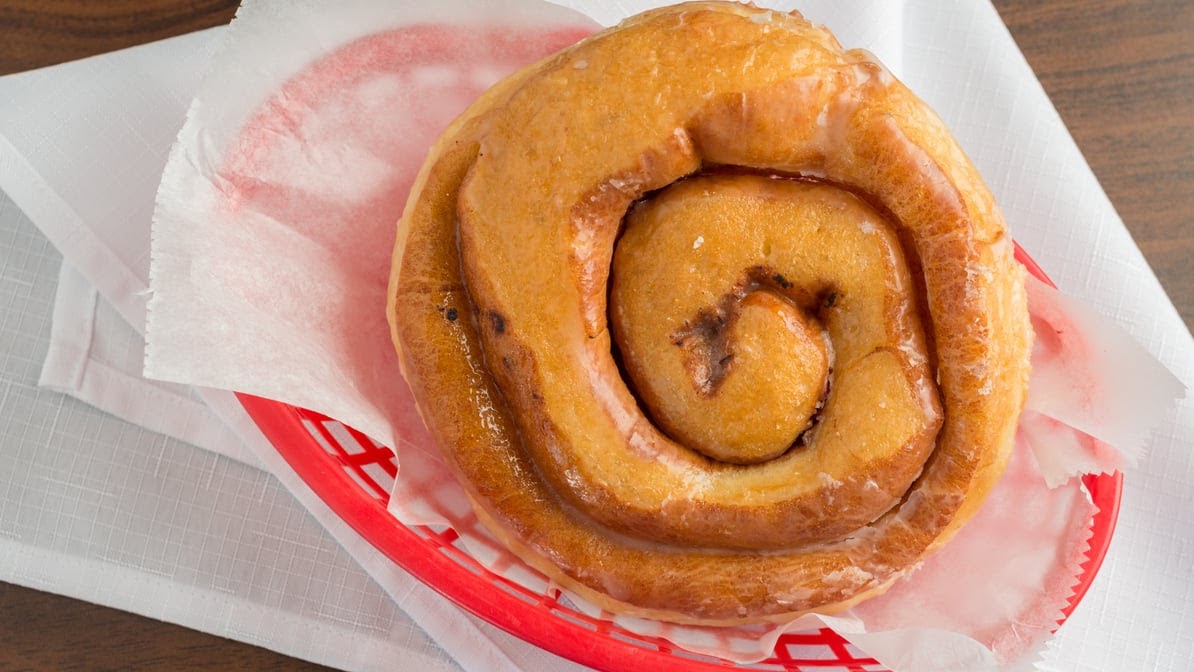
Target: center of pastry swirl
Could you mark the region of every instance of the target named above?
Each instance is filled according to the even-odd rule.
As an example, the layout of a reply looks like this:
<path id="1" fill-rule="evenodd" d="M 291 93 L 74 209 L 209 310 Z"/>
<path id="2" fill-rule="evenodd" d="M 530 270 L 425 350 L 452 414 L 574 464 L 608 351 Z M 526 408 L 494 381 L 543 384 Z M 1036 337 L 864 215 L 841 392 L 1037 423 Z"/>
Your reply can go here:
<path id="1" fill-rule="evenodd" d="M 794 446 L 888 457 L 917 443 L 917 436 L 936 416 L 936 390 L 927 380 L 923 339 L 917 325 L 909 275 L 897 240 L 882 215 L 848 192 L 830 186 L 749 174 L 694 177 L 676 183 L 633 207 L 613 257 L 609 316 L 626 371 L 642 403 L 664 431 L 684 445 L 711 458 L 729 463 L 754 464 L 777 458 Z M 841 425 L 874 426 L 861 447 L 840 446 Z M 873 469 L 886 461 L 876 459 L 863 473 L 871 488 L 886 480 Z M 798 476 L 840 482 L 833 469 Z M 817 455 L 818 465 L 834 464 L 832 455 Z M 827 434 L 812 429 L 823 421 Z"/>
<path id="2" fill-rule="evenodd" d="M 848 192 L 828 186 L 747 174 L 689 178 L 665 189 L 632 209 L 614 255 L 609 315 L 625 368 L 642 403 L 667 434 L 710 458 L 743 465 L 777 458 L 793 446 L 819 447 L 835 443 L 833 436 L 818 437 L 812 428 L 819 419 L 835 430 L 843 408 L 858 418 L 852 425 L 877 424 L 882 429 L 869 437 L 886 454 L 903 447 L 916 429 L 930 423 L 936 392 L 923 377 L 923 343 L 912 323 L 911 283 L 898 243 L 884 217 Z M 834 375 L 848 395 L 823 411 Z M 893 385 L 888 399 L 875 401 L 872 384 Z"/>
<path id="3" fill-rule="evenodd" d="M 765 549 L 790 548 L 837 538 L 878 518 L 898 503 L 921 472 L 940 426 L 940 413 L 910 279 L 898 239 L 884 217 L 848 191 L 833 186 L 747 173 L 700 175 L 679 180 L 637 202 L 626 215 L 622 234 L 598 224 L 600 239 L 587 233 L 575 238 L 574 267 L 584 282 L 586 249 L 610 246 L 607 307 L 580 300 L 580 315 L 608 313 L 608 327 L 585 339 L 580 368 L 548 370 L 543 355 L 552 353 L 521 333 L 520 324 L 485 310 L 481 335 L 502 393 L 525 410 L 523 442 L 559 495 L 587 516 L 627 536 L 686 545 Z M 604 415 L 617 440 L 593 431 L 558 431 L 580 408 L 560 395 L 562 389 L 589 395 L 588 412 Z M 582 383 L 570 387 L 534 385 L 544 376 L 580 375 Z M 527 351 L 536 352 L 537 365 L 529 369 Z M 554 401 L 559 405 L 552 415 L 543 410 Z"/>

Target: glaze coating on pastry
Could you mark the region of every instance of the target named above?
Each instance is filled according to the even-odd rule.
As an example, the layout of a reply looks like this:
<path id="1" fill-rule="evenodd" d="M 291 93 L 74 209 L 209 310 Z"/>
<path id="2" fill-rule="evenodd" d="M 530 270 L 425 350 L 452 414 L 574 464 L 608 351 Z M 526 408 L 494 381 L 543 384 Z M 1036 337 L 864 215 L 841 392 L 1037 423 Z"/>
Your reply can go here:
<path id="1" fill-rule="evenodd" d="M 994 199 L 940 120 L 865 51 L 844 51 L 829 33 L 799 17 L 736 4 L 694 3 L 644 13 L 515 74 L 488 91 L 445 132 L 426 161 L 399 224 L 388 312 L 403 368 L 425 421 L 485 525 L 517 554 L 556 581 L 611 610 L 681 622 L 719 624 L 786 619 L 807 611 L 832 612 L 880 592 L 950 538 L 975 511 L 1006 465 L 1026 391 L 1031 336 L 1020 269 Z"/>

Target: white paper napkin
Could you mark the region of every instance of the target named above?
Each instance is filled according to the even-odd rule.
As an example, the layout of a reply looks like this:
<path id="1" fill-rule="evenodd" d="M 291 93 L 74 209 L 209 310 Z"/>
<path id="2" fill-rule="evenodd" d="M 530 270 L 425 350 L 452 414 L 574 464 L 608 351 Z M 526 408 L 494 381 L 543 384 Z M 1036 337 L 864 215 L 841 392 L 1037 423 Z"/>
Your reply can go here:
<path id="1" fill-rule="evenodd" d="M 237 436 L 211 412 L 192 389 L 186 386 L 145 379 L 140 374 L 143 357 L 143 336 L 118 315 L 112 304 L 102 297 L 94 285 L 68 262 L 63 262 L 58 276 L 50 341 L 38 382 L 40 386 L 69 394 L 115 416 L 147 429 L 254 466 L 261 464 Z"/>
<path id="2" fill-rule="evenodd" d="M 227 448 L 216 441 L 234 440 L 243 456 L 243 443 L 230 437 L 225 424 L 202 421 L 203 411 L 184 424 L 157 423 L 158 434 L 37 384 L 38 373 L 51 342 L 51 324 L 76 336 L 54 342 L 113 351 L 136 341 L 121 337 L 130 327 L 105 328 L 102 316 L 87 324 L 89 316 L 114 309 L 95 298 L 93 310 L 53 316 L 54 309 L 94 299 L 94 289 L 68 278 L 65 287 L 85 290 L 56 304 L 55 285 L 62 257 L 4 194 L 0 195 L 0 418 L 0 579 L 129 611 L 270 648 L 312 661 L 353 670 L 395 670 L 394 660 L 405 660 L 411 669 L 455 670 L 452 659 L 412 621 L 275 478 L 255 467 L 184 443 L 170 434 L 204 439 L 213 449 Z M 170 410 L 142 394 L 155 386 L 113 370 L 96 372 L 102 361 L 91 360 L 83 377 L 117 375 L 101 392 L 108 400 L 125 392 L 133 410 Z"/>
<path id="3" fill-rule="evenodd" d="M 943 13 L 935 6 L 907 3 L 895 24 L 907 43 L 902 76 L 917 88 L 910 63 L 927 69 L 963 35 L 974 42 L 988 83 L 1006 104 L 997 111 L 1032 129 L 1023 135 L 961 138 L 998 193 L 1019 177 L 1014 170 L 993 174 L 983 166 L 1001 151 L 1015 154 L 1017 170 L 1048 183 L 1044 192 L 1000 198 L 1017 236 L 1066 291 L 1119 321 L 1189 385 L 1194 378 L 1194 352 L 1188 334 L 1126 233 L 990 7 L 966 7 Z M 1052 644 L 1045 669 L 1183 669 L 1194 647 L 1189 630 L 1191 594 L 1186 575 L 1194 553 L 1185 541 L 1194 529 L 1181 504 L 1194 474 L 1188 447 L 1194 443 L 1194 409 L 1187 400 L 1156 436 L 1149 459 L 1128 477 L 1119 531 L 1106 564 L 1090 594 Z M 98 59 L 70 77 L 40 72 L 38 82 L 0 90 L 0 182 L 44 228 L 110 216 L 132 201 L 147 207 L 153 201 L 113 194 L 136 169 L 125 168 L 119 181 L 97 176 L 107 189 L 79 189 L 78 185 L 96 177 L 74 164 L 99 172 L 110 167 L 96 146 L 118 157 L 121 148 L 109 145 L 112 134 L 132 128 L 144 135 L 143 119 L 131 110 L 100 123 L 87 113 L 107 93 L 85 85 L 102 71 Z M 136 64 L 127 53 L 105 57 L 115 73 L 172 70 L 196 57 L 196 36 L 165 44 Z M 55 238 L 56 246 L 77 251 L 79 268 L 103 269 L 113 257 L 93 252 L 106 230 L 85 225 Z M 123 314 L 133 314 L 137 288 L 120 269 L 103 276 Z M 22 493 L 19 502 L 52 517 L 70 507 Z M 930 100 L 944 116 L 966 112 L 967 96 Z M 7 328 L 32 310 L 12 300 L 2 305 Z M 30 489 L 9 480 L 0 520 L 8 523 L 13 495 Z M 77 590 L 80 582 L 54 576 L 39 585 L 54 590 Z M 12 356 L 6 347 L 6 363 L 35 368 L 36 356 Z M 947 79 L 941 86 L 962 91 L 979 83 Z M 2 265 L 7 290 L 10 276 L 29 259 Z M 114 89 L 135 107 L 141 94 L 118 86 Z M 230 635 L 252 640 L 259 636 L 234 627 Z M 137 218 L 116 216 L 113 223 L 134 226 Z M 5 245 L 21 236 L 1 228 Z M 76 422 L 65 412 L 58 416 L 64 428 Z M 24 398 L 8 386 L 4 401 Z M 102 598 L 112 602 L 120 591 L 104 590 Z M 32 302 L 49 313 L 48 298 Z M 154 156 L 163 161 L 169 138 Z M 286 582 L 278 589 L 287 594 L 296 587 Z M 152 610 L 141 601 L 126 608 Z M 16 287 L 32 281 L 18 277 Z M 13 444 L 5 440 L 5 458 Z M 29 423 L 15 424 L 28 433 Z M 16 340 L 32 338 L 20 332 Z"/>

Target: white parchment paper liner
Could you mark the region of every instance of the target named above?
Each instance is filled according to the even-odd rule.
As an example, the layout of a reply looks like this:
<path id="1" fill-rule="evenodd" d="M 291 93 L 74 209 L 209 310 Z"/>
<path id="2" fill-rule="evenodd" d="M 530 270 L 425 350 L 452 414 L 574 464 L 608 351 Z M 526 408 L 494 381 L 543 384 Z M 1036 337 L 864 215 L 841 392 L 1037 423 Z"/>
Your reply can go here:
<path id="1" fill-rule="evenodd" d="M 593 29 L 583 17 L 536 2 L 400 4 L 351 2 L 323 12 L 318 5 L 262 1 L 244 6 L 194 105 L 165 171 L 155 215 L 146 373 L 152 377 L 259 394 L 323 412 L 398 448 L 402 474 L 391 505 L 406 523 L 448 523 L 459 529 L 476 556 L 520 582 L 542 581 L 506 556 L 478 526 L 426 440 L 396 366 L 382 311 L 390 242 L 406 189 L 432 138 L 485 85 L 553 47 L 551 40 Z M 1100 368 L 1095 358 L 1067 358 L 1073 347 L 1037 348 L 1030 421 L 1008 476 L 979 516 L 954 542 L 886 596 L 869 602 L 832 626 L 896 670 L 948 666 L 982 669 L 1030 655 L 1049 634 L 1084 555 L 1091 507 L 1073 474 L 1114 469 L 1122 458 L 1102 442 L 1124 441 L 1132 459 L 1157 415 L 1181 388 L 1125 337 L 1114 336 L 1082 350 L 1133 362 L 1122 368 Z M 745 661 L 767 656 L 780 630 L 684 628 L 634 619 L 616 619 L 628 629 L 665 637 L 693 650 Z M 811 3 L 801 8 L 853 44 L 832 17 L 870 27 L 872 42 L 862 42 L 899 74 L 898 3 L 863 8 Z M 1037 325 L 1065 325 L 1057 334 L 1115 334 L 1053 292 L 1035 284 L 1032 296 Z M 1124 399 L 1098 396 L 1106 386 L 1065 387 L 1066 380 L 1101 381 L 1127 372 L 1138 382 Z M 1037 463 L 1027 457 L 1030 443 L 1056 490 L 1043 487 Z M 1044 441 L 1067 436 L 1069 452 L 1050 451 Z M 453 42 L 451 34 L 463 28 L 479 31 L 466 42 Z M 1025 524 L 1017 508 L 1031 500 L 1034 524 Z M 495 27 L 519 39 L 488 39 L 486 31 Z M 1133 413 L 1107 412 L 1131 401 Z M 814 627 L 807 618 L 791 627 Z"/>

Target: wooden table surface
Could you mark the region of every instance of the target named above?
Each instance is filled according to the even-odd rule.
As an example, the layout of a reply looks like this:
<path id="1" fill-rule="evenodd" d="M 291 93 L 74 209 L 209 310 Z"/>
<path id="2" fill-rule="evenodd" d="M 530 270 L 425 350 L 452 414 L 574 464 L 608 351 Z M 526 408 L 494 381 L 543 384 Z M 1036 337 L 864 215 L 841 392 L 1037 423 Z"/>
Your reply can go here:
<path id="1" fill-rule="evenodd" d="M 1194 52 L 1194 3 L 1183 0 L 995 0 L 997 8 L 1188 327 L 1194 324 Z M 327 670 L 244 644 L 50 594 L 0 583 L 0 670 Z M 232 18 L 237 2 L 224 0 L 5 0 L 0 5 L 0 74 L 21 71 L 226 23 Z"/>

